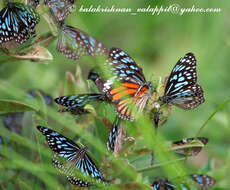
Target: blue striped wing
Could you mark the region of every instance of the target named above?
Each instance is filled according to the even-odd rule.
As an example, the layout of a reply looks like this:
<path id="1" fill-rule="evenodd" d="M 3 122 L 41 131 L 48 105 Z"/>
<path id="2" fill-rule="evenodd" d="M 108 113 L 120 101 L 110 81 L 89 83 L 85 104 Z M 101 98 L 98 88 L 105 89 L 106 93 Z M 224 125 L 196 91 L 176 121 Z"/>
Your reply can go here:
<path id="1" fill-rule="evenodd" d="M 84 107 L 88 104 L 97 101 L 104 101 L 105 99 L 105 95 L 101 94 L 77 94 L 79 95 L 65 96 L 59 97 L 54 100 L 56 103 L 65 107 L 67 107 L 64 109 L 60 111 L 68 111 L 72 113 L 73 114 L 82 114 L 89 113 Z"/>
<path id="2" fill-rule="evenodd" d="M 175 186 L 171 184 L 171 182 L 167 179 L 159 179 L 155 180 L 152 184 L 152 190 L 174 190 L 174 188 Z"/>
<path id="3" fill-rule="evenodd" d="M 117 77 L 122 81 L 127 81 L 132 82 L 136 84 L 142 85 L 146 83 L 146 80 L 143 73 L 142 68 L 140 68 L 134 60 L 124 51 L 118 48 L 111 48 L 109 52 L 108 61 L 107 59 L 107 64 L 111 66 L 113 71 L 115 71 Z"/>
<path id="4" fill-rule="evenodd" d="M 55 152 L 57 156 L 55 156 L 53 160 L 53 164 L 60 169 L 62 173 L 64 173 L 67 177 L 69 176 L 73 176 L 74 174 L 74 169 L 78 169 L 83 175 L 92 177 L 93 178 L 98 179 L 102 181 L 106 181 L 101 173 L 93 161 L 90 157 L 86 152 L 86 148 L 81 148 L 75 143 L 71 140 L 65 137 L 57 132 L 47 128 L 41 126 L 37 126 L 37 129 L 46 137 L 49 147 Z M 62 164 L 59 160 L 59 158 L 62 158 Z M 70 178 L 74 180 L 72 177 Z"/>
<path id="5" fill-rule="evenodd" d="M 201 174 L 193 174 L 191 175 L 190 175 L 193 181 L 201 187 L 201 189 L 207 189 L 215 185 L 216 182 L 215 179 L 207 175 Z"/>
<path id="6" fill-rule="evenodd" d="M 120 123 L 120 118 L 118 117 L 116 117 L 112 125 L 111 131 L 110 131 L 107 143 L 107 147 L 110 151 L 114 151 L 115 146 L 116 144 L 116 140 L 118 135 L 118 131 Z"/>
<path id="7" fill-rule="evenodd" d="M 105 46 L 99 41 L 97 40 L 93 37 L 87 34 L 79 29 L 63 24 L 61 24 L 60 29 L 60 33 L 58 38 L 57 49 L 58 51 L 64 55 L 69 59 L 77 60 L 81 57 L 86 55 L 93 56 L 99 56 L 104 55 L 107 50 Z"/>
<path id="8" fill-rule="evenodd" d="M 86 153 L 84 158 L 79 160 L 76 164 L 76 168 L 80 170 L 84 175 L 89 176 L 93 178 L 98 179 L 102 181 L 106 181 L 103 176 L 102 174 L 97 167 L 93 161 L 88 154 L 87 155 Z"/>
<path id="9" fill-rule="evenodd" d="M 83 180 L 79 178 L 75 177 L 71 174 L 69 174 L 66 176 L 68 180 L 70 183 L 79 187 L 88 187 L 92 185 L 86 181 Z M 53 158 L 52 163 L 61 173 L 65 175 L 65 171 L 66 169 L 63 163 L 62 163 L 56 159 L 54 159 Z"/>
<path id="10" fill-rule="evenodd" d="M 77 153 L 81 148 L 75 143 L 71 140 L 63 136 L 57 132 L 45 127 L 39 126 L 37 126 L 37 129 L 45 136 L 49 146 L 58 156 L 70 161 L 74 159 L 75 158 Z"/>
<path id="11" fill-rule="evenodd" d="M 167 82 L 165 88 L 164 96 L 160 98 L 163 102 L 173 104 L 184 109 L 192 109 L 198 106 L 204 102 L 204 100 L 203 91 L 201 86 L 197 84 L 197 83 L 196 60 L 194 55 L 192 53 L 188 53 L 182 58 L 176 64 L 167 80 Z"/>
<path id="12" fill-rule="evenodd" d="M 35 35 L 35 26 L 39 23 L 40 19 L 39 15 L 34 11 L 34 9 L 30 7 L 20 3 L 8 3 L 7 6 L 0 11 L 0 45 L 5 48 L 9 49 L 14 48 L 28 40 L 30 37 Z"/>

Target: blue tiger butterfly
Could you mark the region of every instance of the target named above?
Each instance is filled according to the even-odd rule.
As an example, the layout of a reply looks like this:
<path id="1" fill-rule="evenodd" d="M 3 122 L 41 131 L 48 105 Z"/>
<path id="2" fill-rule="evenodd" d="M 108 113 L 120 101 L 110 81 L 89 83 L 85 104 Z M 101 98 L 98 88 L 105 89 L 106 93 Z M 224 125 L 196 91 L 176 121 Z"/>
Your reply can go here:
<path id="1" fill-rule="evenodd" d="M 45 127 L 39 126 L 37 126 L 37 129 L 45 136 L 49 146 L 51 149 L 55 154 L 53 161 L 53 164 L 63 173 L 64 173 L 70 182 L 76 185 L 83 186 L 89 186 L 90 184 L 79 179 L 74 177 L 74 170 L 76 169 L 82 173 L 83 175 L 88 176 L 100 181 L 107 182 L 97 167 L 94 162 L 86 152 L 87 148 L 86 147 L 82 148 L 74 142 L 71 140 L 55 131 Z M 59 161 L 59 158 L 63 158 L 62 162 Z"/>
<path id="2" fill-rule="evenodd" d="M 55 19 L 58 21 L 64 21 L 65 18 L 73 11 L 74 7 L 75 0 L 45 0 L 45 4 L 49 7 L 52 15 L 54 15 Z"/>
<path id="3" fill-rule="evenodd" d="M 73 114 L 85 114 L 90 112 L 88 110 L 84 108 L 86 104 L 88 104 L 97 101 L 105 101 L 106 99 L 105 95 L 101 94 L 79 94 L 77 95 L 65 96 L 59 97 L 54 100 L 57 104 L 67 107 L 61 110 L 63 112 L 68 111 L 66 112 L 70 112 Z"/>
<path id="4" fill-rule="evenodd" d="M 209 188 L 215 185 L 216 181 L 215 179 L 207 175 L 201 174 L 194 174 L 190 175 L 190 176 L 195 183 L 199 185 L 202 190 L 208 189 Z"/>
<path id="5" fill-rule="evenodd" d="M 11 49 L 15 48 L 27 41 L 29 38 L 35 35 L 35 26 L 39 23 L 40 19 L 39 15 L 37 14 L 33 8 L 28 6 L 21 3 L 15 3 L 9 2 L 6 7 L 1 10 L 0 13 L 0 45 L 2 48 Z"/>
<path id="6" fill-rule="evenodd" d="M 206 190 L 211 187 L 215 185 L 216 182 L 215 179 L 207 175 L 201 174 L 191 174 L 193 175 L 189 175 L 189 176 L 193 183 L 194 183 L 198 186 L 200 190 Z M 152 190 L 172 190 L 176 189 L 187 190 L 191 189 L 186 185 L 184 184 L 180 184 L 179 186 L 177 186 L 173 184 L 167 179 L 158 179 L 154 181 L 151 186 L 152 186 Z"/>
<path id="7" fill-rule="evenodd" d="M 57 50 L 64 55 L 69 59 L 76 60 L 80 59 L 80 57 L 85 55 L 96 56 L 100 56 L 105 54 L 107 50 L 107 48 L 100 42 L 91 36 L 90 36 L 84 32 L 77 28 L 71 27 L 73 26 L 68 26 L 63 23 L 60 23 L 60 32 L 58 38 L 57 46 Z"/>
<path id="8" fill-rule="evenodd" d="M 203 95 L 203 91 L 201 86 L 197 84 L 196 60 L 195 56 L 191 53 L 187 53 L 184 57 L 179 60 L 174 67 L 170 75 L 167 80 L 164 92 L 164 95 L 159 99 L 163 102 L 167 104 L 172 104 L 184 109 L 191 109 L 195 108 L 201 104 L 204 103 L 205 100 Z"/>

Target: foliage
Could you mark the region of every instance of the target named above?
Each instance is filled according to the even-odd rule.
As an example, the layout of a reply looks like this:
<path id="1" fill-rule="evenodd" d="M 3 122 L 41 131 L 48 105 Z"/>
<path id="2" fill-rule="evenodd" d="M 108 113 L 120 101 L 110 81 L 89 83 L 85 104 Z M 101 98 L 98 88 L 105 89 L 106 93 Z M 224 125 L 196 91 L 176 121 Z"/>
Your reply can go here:
<path id="1" fill-rule="evenodd" d="M 154 165 L 150 167 L 151 159 L 150 154 L 123 154 L 117 158 L 106 150 L 106 143 L 110 125 L 115 117 L 114 107 L 105 103 L 90 107 L 93 111 L 90 115 L 76 116 L 65 113 L 58 113 L 57 105 L 47 106 L 44 101 L 41 94 L 34 98 L 28 98 L 27 91 L 33 89 L 41 89 L 54 98 L 63 95 L 91 92 L 95 92 L 95 87 L 91 83 L 86 81 L 88 72 L 91 68 L 100 63 L 97 59 L 90 57 L 84 57 L 78 61 L 69 60 L 55 50 L 56 40 L 46 47 L 53 56 L 53 60 L 47 59 L 44 64 L 37 64 L 45 61 L 34 62 L 0 54 L 0 113 L 4 118 L 6 113 L 27 111 L 23 114 L 22 123 L 22 129 L 19 134 L 9 131 L 1 122 L 0 133 L 3 143 L 0 147 L 0 189 L 31 189 L 35 190 L 46 189 L 78 189 L 67 182 L 51 164 L 51 153 L 47 146 L 43 146 L 44 138 L 36 129 L 36 125 L 42 125 L 60 132 L 71 139 L 76 140 L 89 147 L 89 152 L 108 179 L 115 183 L 108 189 L 150 189 L 150 185 L 157 176 L 166 177 L 172 180 L 194 173 L 204 173 L 214 177 L 217 181 L 217 185 L 212 189 L 228 189 L 230 185 L 228 178 L 230 169 L 230 153 L 229 145 L 230 121 L 228 116 L 230 111 L 229 100 L 230 89 L 228 84 L 229 80 L 229 33 L 230 29 L 228 9 L 230 5 L 227 0 L 218 1 L 212 0 L 208 1 L 197 1 L 193 0 L 188 2 L 175 1 L 184 7 L 190 7 L 194 4 L 198 7 L 221 7 L 223 12 L 215 14 L 211 13 L 201 14 L 190 13 L 182 16 L 165 13 L 158 16 L 143 14 L 138 15 L 107 13 L 83 13 L 76 11 L 68 17 L 66 22 L 94 36 L 109 47 L 118 47 L 128 52 L 143 69 L 146 77 L 152 81 L 158 81 L 160 77 L 168 75 L 177 60 L 188 52 L 192 52 L 196 55 L 198 62 L 198 80 L 204 90 L 206 102 L 194 110 L 186 111 L 173 107 L 172 114 L 167 118 L 167 122 L 156 132 L 149 120 L 144 117 L 133 123 L 127 122 L 123 123 L 123 127 L 126 128 L 128 136 L 136 138 L 135 149 L 146 148 L 154 151 Z M 193 158 L 182 158 L 168 151 L 168 142 L 196 136 L 203 136 L 209 138 L 209 143 L 199 155 Z M 153 6 L 168 5 L 173 2 L 148 0 L 142 1 L 114 1 L 101 0 L 97 2 L 90 0 L 84 1 L 80 0 L 75 3 L 78 10 L 82 5 L 86 6 L 95 5 L 126 7 L 145 7 L 149 4 Z M 49 30 L 46 20 L 43 16 L 36 29 L 38 34 L 47 34 Z M 44 7 L 38 7 L 38 13 L 43 14 L 48 14 Z M 124 152 L 129 152 L 131 144 Z M 109 187 L 99 187 L 103 190 Z"/>

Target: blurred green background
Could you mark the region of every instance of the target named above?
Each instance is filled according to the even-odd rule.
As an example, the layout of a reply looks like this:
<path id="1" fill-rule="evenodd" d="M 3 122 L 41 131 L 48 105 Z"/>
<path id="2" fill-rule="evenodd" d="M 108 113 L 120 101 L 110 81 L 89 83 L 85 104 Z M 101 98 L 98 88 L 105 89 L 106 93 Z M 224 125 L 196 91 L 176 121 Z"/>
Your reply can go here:
<path id="1" fill-rule="evenodd" d="M 187 137 L 192 137 L 196 135 L 201 126 L 216 109 L 218 105 L 230 98 L 229 73 L 230 69 L 229 62 L 230 56 L 229 52 L 230 44 L 230 5 L 228 0 L 192 0 L 188 1 L 132 0 L 100 0 L 96 2 L 92 0 L 79 0 L 75 3 L 76 11 L 67 18 L 66 23 L 82 30 L 95 37 L 109 47 L 118 47 L 126 51 L 143 69 L 145 75 L 148 80 L 157 80 L 161 77 L 167 76 L 178 59 L 188 52 L 193 52 L 197 58 L 198 82 L 203 86 L 206 102 L 194 110 L 186 111 L 173 107 L 173 111 L 167 122 L 158 132 L 169 141 L 177 140 Z M 64 94 L 83 93 L 90 91 L 86 82 L 88 71 L 97 61 L 93 58 L 85 57 L 78 61 L 68 60 L 55 49 L 56 41 L 47 47 L 55 59 L 47 64 L 40 64 L 36 62 L 16 60 L 0 54 L 0 98 L 16 100 L 36 104 L 31 100 L 27 100 L 25 92 L 31 89 L 40 89 L 49 94 L 54 98 Z M 36 123 L 44 123 L 47 127 L 47 120 L 41 120 L 45 117 L 28 112 L 24 119 L 22 136 L 23 140 L 11 133 L 6 133 L 3 129 L 0 133 L 11 148 L 6 148 L 12 158 L 12 165 L 4 161 L 4 159 L 0 160 L 0 189 L 53 189 L 54 186 L 38 182 L 37 175 L 39 179 L 47 180 L 46 173 L 38 174 L 39 170 L 36 165 L 38 161 L 37 148 L 44 140 L 35 128 Z M 229 189 L 230 163 L 230 121 L 229 117 L 230 106 L 226 105 L 223 109 L 216 114 L 208 123 L 200 135 L 209 138 L 209 143 L 203 152 L 194 158 L 190 158 L 183 164 L 187 170 L 197 173 L 206 173 L 216 178 L 218 184 L 212 189 Z M 98 138 L 102 144 L 106 141 L 108 131 L 101 120 L 94 119 L 93 115 L 78 118 L 79 123 L 75 124 L 73 115 L 56 113 L 57 107 L 55 104 L 46 114 L 53 120 L 48 123 L 59 132 L 63 126 L 72 127 L 81 136 L 85 137 L 89 144 Z M 135 8 L 151 6 L 167 6 L 177 4 L 184 7 L 215 8 L 222 8 L 221 13 L 189 13 L 182 15 L 167 13 L 156 15 L 145 13 L 134 15 L 127 13 L 81 13 L 77 11 L 83 5 L 87 7 L 94 5 L 125 7 Z M 158 170 L 153 170 L 143 173 L 144 184 L 152 183 L 153 177 L 163 174 Z M 74 88 L 69 88 L 69 83 L 66 79 L 66 72 L 77 73 L 77 82 Z M 108 110 L 114 110 L 111 106 L 102 105 L 97 108 L 99 117 L 107 116 Z M 48 28 L 43 17 L 37 27 L 38 35 L 46 33 Z M 147 166 L 148 158 L 143 158 L 136 164 L 140 168 Z M 69 189 L 74 188 L 63 179 L 63 186 L 59 186 L 55 189 Z M 23 145 L 25 139 L 30 139 L 33 146 Z M 96 153 L 92 156 L 100 162 L 101 157 Z M 115 114 L 110 111 L 109 120 L 113 120 Z M 92 137 L 88 137 L 84 129 L 93 133 Z M 22 165 L 27 163 L 27 159 L 31 161 L 24 170 Z M 22 170 L 28 171 L 21 175 L 17 174 Z M 70 137 L 75 137 L 70 133 L 64 133 Z M 22 166 L 14 161 L 21 160 Z M 4 124 L 0 123 L 2 130 Z M 38 103 L 39 108 L 43 107 Z M 32 118 L 32 122 L 27 122 Z"/>

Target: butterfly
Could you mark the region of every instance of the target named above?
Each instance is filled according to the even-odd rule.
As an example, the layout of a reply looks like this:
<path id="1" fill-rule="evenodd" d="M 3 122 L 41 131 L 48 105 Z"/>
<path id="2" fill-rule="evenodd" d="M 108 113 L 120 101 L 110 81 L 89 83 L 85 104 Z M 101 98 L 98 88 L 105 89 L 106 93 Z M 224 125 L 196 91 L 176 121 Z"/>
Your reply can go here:
<path id="1" fill-rule="evenodd" d="M 64 55 L 69 59 L 76 60 L 80 59 L 80 57 L 86 55 L 95 56 L 99 56 L 104 55 L 107 50 L 107 48 L 100 42 L 91 36 L 80 30 L 71 26 L 68 26 L 63 23 L 60 23 L 60 33 L 58 37 L 57 48 L 58 51 Z"/>
<path id="2" fill-rule="evenodd" d="M 135 108 L 140 112 L 142 112 L 151 96 L 151 91 L 152 83 L 146 81 L 142 70 L 136 63 L 127 53 L 122 50 L 118 48 L 111 48 L 108 54 L 108 60 L 106 61 L 106 65 L 109 65 L 112 72 L 111 73 L 112 76 L 107 80 L 102 79 L 95 74 L 90 76 L 97 86 L 101 91 L 107 95 L 111 102 L 115 104 L 117 113 L 120 118 L 128 120 L 134 120 L 134 116 L 133 113 Z"/>
<path id="3" fill-rule="evenodd" d="M 178 141 L 173 142 L 172 145 L 174 147 L 180 147 L 178 146 L 188 145 L 192 143 L 192 141 L 196 141 L 197 143 L 197 141 L 203 144 L 204 145 L 206 145 L 208 143 L 208 139 L 204 137 L 199 137 L 195 138 L 188 138 Z M 198 146 L 197 147 L 193 146 L 195 147 L 183 148 L 175 150 L 174 151 L 178 154 L 179 154 L 187 156 L 196 156 L 202 149 L 202 147 Z"/>
<path id="4" fill-rule="evenodd" d="M 151 186 L 152 186 L 152 190 L 174 190 L 174 188 L 175 186 L 171 184 L 171 182 L 167 179 L 158 179 L 154 181 Z"/>
<path id="5" fill-rule="evenodd" d="M 187 190 L 191 189 L 186 185 L 184 184 L 179 184 L 179 187 L 177 184 L 177 186 L 173 184 L 167 179 L 158 179 L 154 181 L 152 185 L 152 190 L 172 190 L 176 189 Z M 202 174 L 193 174 L 189 176 L 192 180 L 192 181 L 196 183 L 201 190 L 205 190 L 211 187 L 216 183 L 215 179 L 209 176 Z"/>
<path id="6" fill-rule="evenodd" d="M 198 184 L 200 186 L 201 190 L 204 190 L 209 188 L 215 185 L 216 181 L 215 179 L 210 176 L 202 174 L 194 174 L 190 175 L 190 176 L 194 182 Z"/>
<path id="7" fill-rule="evenodd" d="M 67 108 L 65 108 L 60 111 L 65 112 L 70 112 L 73 114 L 85 114 L 90 112 L 86 109 L 85 110 L 85 105 L 86 105 L 93 102 L 98 101 L 105 101 L 106 99 L 106 97 L 102 94 L 77 94 L 79 95 L 65 96 L 59 97 L 53 100 L 56 102 L 56 103 L 61 105 Z"/>
<path id="8" fill-rule="evenodd" d="M 66 18 L 72 11 L 73 13 L 75 0 L 45 0 L 45 5 L 49 6 L 52 16 L 53 14 L 55 18 L 57 21 L 64 21 L 65 17 Z"/>
<path id="9" fill-rule="evenodd" d="M 53 164 L 60 169 L 61 169 L 61 171 L 67 175 L 67 179 L 70 176 L 71 181 L 73 182 L 87 184 L 89 183 L 85 182 L 75 182 L 79 180 L 78 178 L 74 178 L 74 170 L 76 169 L 81 172 L 84 176 L 88 176 L 101 181 L 106 182 L 107 182 L 93 161 L 87 153 L 86 151 L 86 147 L 82 148 L 74 142 L 71 140 L 55 131 L 45 127 L 39 126 L 37 126 L 37 129 L 45 136 L 49 146 L 51 149 L 56 155 L 53 160 Z M 64 159 L 63 163 L 59 163 L 61 162 L 57 159 L 59 158 L 63 158 Z"/>
<path id="10" fill-rule="evenodd" d="M 15 48 L 21 44 L 25 42 L 31 37 L 35 35 L 35 26 L 39 23 L 40 19 L 39 15 L 37 14 L 33 8 L 25 5 L 21 3 L 15 3 L 9 2 L 6 7 L 1 10 L 0 13 L 0 46 L 3 48 L 10 49 Z"/>
<path id="11" fill-rule="evenodd" d="M 164 95 L 159 99 L 163 102 L 167 104 L 172 104 L 184 109 L 191 109 L 195 108 L 201 104 L 204 103 L 205 99 L 204 99 L 202 87 L 198 84 L 197 83 L 196 60 L 195 56 L 191 53 L 187 53 L 184 57 L 180 59 L 174 67 L 170 75 L 167 80 L 164 92 Z"/>
<path id="12" fill-rule="evenodd" d="M 29 0 L 28 3 L 29 5 L 35 8 L 40 4 L 40 0 Z"/>
<path id="13" fill-rule="evenodd" d="M 116 142 L 118 135 L 118 131 L 120 123 L 120 118 L 118 117 L 117 116 L 112 125 L 112 127 L 110 131 L 107 143 L 107 146 L 108 150 L 114 151 L 116 143 Z"/>

